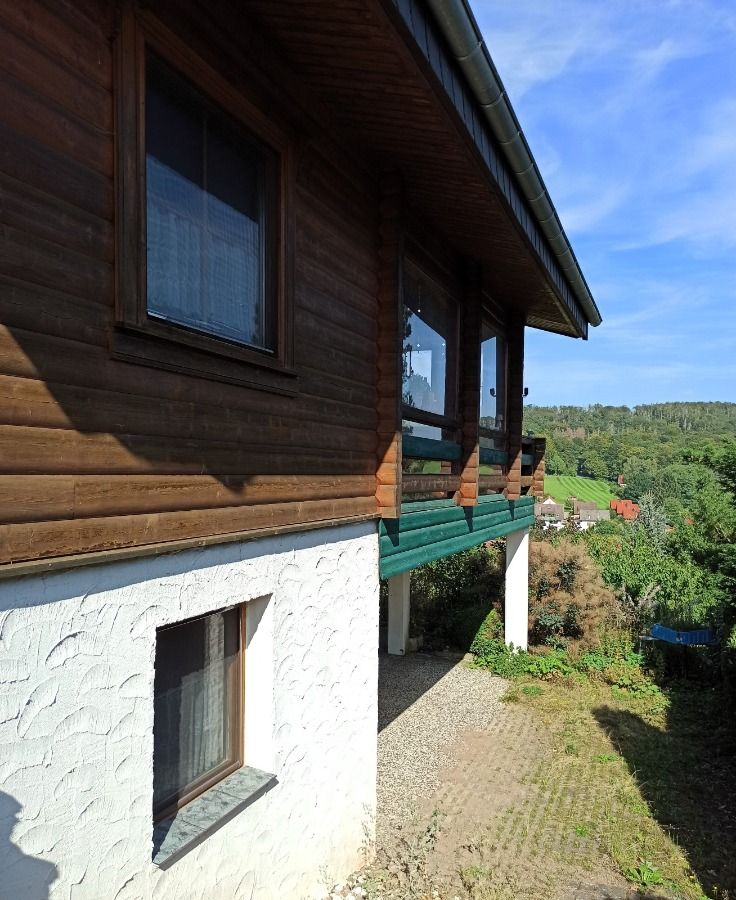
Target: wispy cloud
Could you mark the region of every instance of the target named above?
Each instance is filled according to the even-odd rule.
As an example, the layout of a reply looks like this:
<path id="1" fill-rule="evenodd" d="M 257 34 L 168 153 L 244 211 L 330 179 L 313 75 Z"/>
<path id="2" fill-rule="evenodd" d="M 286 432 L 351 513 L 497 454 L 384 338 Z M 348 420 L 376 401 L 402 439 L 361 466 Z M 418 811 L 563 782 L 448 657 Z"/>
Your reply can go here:
<path id="1" fill-rule="evenodd" d="M 618 0 L 610 5 L 582 0 L 520 0 L 512 5 L 493 0 L 473 0 L 474 8 L 561 217 L 605 318 L 602 328 L 592 331 L 588 345 L 544 335 L 531 336 L 527 380 L 533 393 L 546 394 L 546 402 L 596 401 L 634 403 L 682 396 L 736 400 L 736 168 L 736 5 L 730 0 Z"/>

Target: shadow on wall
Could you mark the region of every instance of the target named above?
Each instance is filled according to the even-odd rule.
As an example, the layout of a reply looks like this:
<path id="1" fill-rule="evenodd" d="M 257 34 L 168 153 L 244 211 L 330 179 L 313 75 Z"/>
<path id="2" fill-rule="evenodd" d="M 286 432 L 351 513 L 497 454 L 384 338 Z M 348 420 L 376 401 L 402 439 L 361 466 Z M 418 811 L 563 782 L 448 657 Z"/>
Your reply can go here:
<path id="1" fill-rule="evenodd" d="M 58 877 L 58 870 L 53 864 L 26 854 L 12 842 L 12 833 L 22 807 L 13 797 L 0 791 L 0 900 L 47 900 L 50 896 L 50 887 Z"/>
<path id="2" fill-rule="evenodd" d="M 704 704 L 702 692 L 674 689 L 671 693 L 666 729 L 657 728 L 632 712 L 603 706 L 594 711 L 595 717 L 610 737 L 625 761 L 652 813 L 661 827 L 682 850 L 708 897 L 736 896 L 736 855 L 732 852 L 736 844 L 736 782 L 733 777 L 736 750 L 735 737 L 724 728 L 718 693 L 714 691 Z"/>

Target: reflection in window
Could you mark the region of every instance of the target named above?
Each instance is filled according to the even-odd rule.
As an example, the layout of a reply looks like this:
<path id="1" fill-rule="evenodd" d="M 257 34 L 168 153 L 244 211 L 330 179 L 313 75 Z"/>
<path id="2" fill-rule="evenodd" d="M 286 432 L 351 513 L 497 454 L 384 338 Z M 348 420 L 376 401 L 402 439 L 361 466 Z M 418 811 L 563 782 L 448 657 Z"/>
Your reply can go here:
<path id="1" fill-rule="evenodd" d="M 506 352 L 503 338 L 492 330 L 488 324 L 484 323 L 482 328 L 481 347 L 481 379 L 480 424 L 481 428 L 503 430 L 505 426 L 505 392 Z"/>
<path id="2" fill-rule="evenodd" d="M 455 307 L 448 296 L 432 281 L 411 264 L 407 263 L 405 269 L 402 398 L 405 405 L 440 415 L 452 416 L 454 412 L 454 376 L 457 315 Z"/>
<path id="3" fill-rule="evenodd" d="M 274 155 L 260 143 L 247 139 L 227 114 L 211 107 L 198 93 L 156 58 L 147 59 L 146 82 L 146 208 L 147 230 L 147 307 L 149 315 L 219 337 L 263 348 L 272 347 L 269 258 L 273 254 L 270 201 L 275 177 Z"/>
<path id="4" fill-rule="evenodd" d="M 407 435 L 435 440 L 442 440 L 445 436 L 442 428 L 436 426 L 432 426 L 403 419 L 402 422 L 402 434 Z"/>

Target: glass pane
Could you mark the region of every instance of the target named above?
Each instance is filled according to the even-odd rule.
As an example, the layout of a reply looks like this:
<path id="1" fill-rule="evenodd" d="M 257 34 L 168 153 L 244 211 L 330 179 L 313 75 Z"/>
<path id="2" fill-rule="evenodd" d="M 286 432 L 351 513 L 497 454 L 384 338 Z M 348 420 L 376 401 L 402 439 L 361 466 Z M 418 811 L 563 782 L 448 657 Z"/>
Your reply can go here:
<path id="1" fill-rule="evenodd" d="M 267 314 L 266 242 L 269 236 L 267 195 L 273 169 L 272 154 L 244 138 L 224 113 L 213 112 L 202 98 L 158 60 L 150 58 L 147 65 L 146 120 L 147 308 L 152 316 L 238 342 L 267 348 L 271 342 Z"/>
<path id="2" fill-rule="evenodd" d="M 443 431 L 440 427 L 427 425 L 404 419 L 402 421 L 402 434 L 437 440 L 443 440 Z"/>
<path id="3" fill-rule="evenodd" d="M 481 352 L 481 387 L 480 410 L 480 425 L 485 428 L 503 430 L 505 426 L 505 349 L 502 337 L 494 333 L 485 322 L 482 329 Z"/>
<path id="4" fill-rule="evenodd" d="M 154 696 L 154 810 L 159 810 L 175 801 L 211 773 L 237 760 L 239 744 L 233 712 L 237 707 L 235 693 L 239 685 L 239 678 L 233 676 L 239 663 L 239 613 L 236 609 L 210 615 L 157 632 Z"/>
<path id="5" fill-rule="evenodd" d="M 449 297 L 433 282 L 408 262 L 405 267 L 404 292 L 404 315 L 402 397 L 404 404 L 442 415 L 454 415 L 454 376 L 457 312 Z"/>

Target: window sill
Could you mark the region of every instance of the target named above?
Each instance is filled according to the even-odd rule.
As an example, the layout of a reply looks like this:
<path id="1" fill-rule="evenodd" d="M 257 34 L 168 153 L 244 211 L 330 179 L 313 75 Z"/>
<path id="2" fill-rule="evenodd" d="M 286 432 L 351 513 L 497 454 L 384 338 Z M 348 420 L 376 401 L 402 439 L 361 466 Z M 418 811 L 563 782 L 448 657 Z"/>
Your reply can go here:
<path id="1" fill-rule="evenodd" d="M 113 329 L 111 336 L 111 351 L 113 358 L 167 370 L 290 396 L 296 396 L 299 392 L 299 380 L 295 370 L 266 357 L 260 360 L 254 350 L 249 353 L 254 359 L 240 359 L 192 346 L 186 341 L 179 342 L 154 331 L 139 330 L 120 326 Z"/>
<path id="2" fill-rule="evenodd" d="M 182 808 L 176 815 L 160 821 L 154 826 L 152 863 L 163 869 L 167 868 L 187 852 L 199 844 L 245 808 L 277 784 L 277 776 L 246 766 L 230 775 Z"/>

